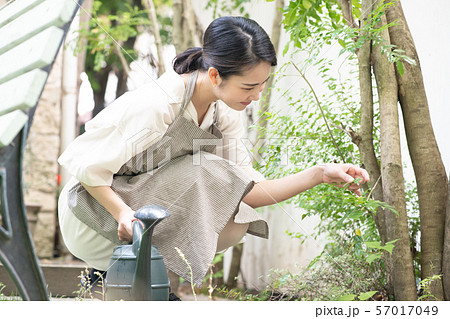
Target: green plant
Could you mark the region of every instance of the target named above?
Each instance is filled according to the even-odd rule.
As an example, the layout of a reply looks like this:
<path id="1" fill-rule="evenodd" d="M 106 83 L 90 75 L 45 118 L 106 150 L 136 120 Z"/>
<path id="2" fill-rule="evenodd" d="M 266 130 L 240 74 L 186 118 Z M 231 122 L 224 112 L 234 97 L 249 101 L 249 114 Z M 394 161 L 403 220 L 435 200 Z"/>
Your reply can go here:
<path id="1" fill-rule="evenodd" d="M 7 287 L 2 283 L 0 282 L 0 301 L 20 301 L 23 299 L 19 296 L 17 296 L 12 292 L 9 296 L 5 295 L 2 291 Z"/>
<path id="2" fill-rule="evenodd" d="M 394 244 L 398 239 L 388 242 L 384 245 L 382 243 L 378 242 L 364 242 L 365 245 L 369 248 L 377 250 L 377 251 L 367 256 L 366 260 L 370 265 L 374 260 L 381 259 L 382 257 L 384 252 L 389 252 L 387 253 L 392 254 L 392 252 L 395 246 Z"/>
<path id="3" fill-rule="evenodd" d="M 94 1 L 92 11 L 93 19 L 89 20 L 88 25 L 83 26 L 79 31 L 79 38 L 77 48 L 80 51 L 87 49 L 89 53 L 86 58 L 93 59 L 94 71 L 98 71 L 106 65 L 114 64 L 120 66 L 122 62 L 120 60 L 121 52 L 125 51 L 124 57 L 129 63 L 136 60 L 137 56 L 133 48 L 126 48 L 124 44 L 129 38 L 135 37 L 140 33 L 139 28 L 150 24 L 145 11 L 140 9 L 125 2 L 119 5 L 106 3 L 102 1 Z"/>
<path id="4" fill-rule="evenodd" d="M 419 282 L 419 290 L 423 291 L 422 292 L 422 294 L 418 299 L 419 301 L 424 299 L 429 300 L 438 300 L 431 292 L 431 287 L 434 282 L 441 279 L 443 275 L 435 275 L 431 277 L 429 277 L 424 279 Z"/>
<path id="5" fill-rule="evenodd" d="M 230 15 L 234 14 L 238 9 L 240 14 L 241 15 L 247 17 L 250 15 L 245 11 L 245 4 L 251 1 L 249 0 L 235 0 L 231 1 L 209 0 L 205 6 L 205 10 L 212 8 L 213 12 L 212 18 L 215 19 L 222 15 Z"/>
<path id="6" fill-rule="evenodd" d="M 75 300 L 80 301 L 88 299 L 95 299 L 96 295 L 94 294 L 100 294 L 100 299 L 104 300 L 104 286 L 103 275 L 99 272 L 94 273 L 100 277 L 99 281 L 95 285 L 101 287 L 102 291 L 95 290 L 94 283 L 91 282 L 90 273 L 87 267 L 85 270 L 81 272 L 79 276 L 80 282 L 78 285 L 79 289 L 72 293 L 76 294 Z"/>
<path id="7" fill-rule="evenodd" d="M 266 280 L 271 283 L 262 291 L 256 292 L 244 291 L 237 289 L 229 290 L 225 288 L 219 288 L 217 292 L 229 298 L 240 301 L 285 300 L 319 301 L 342 300 L 350 299 L 354 300 L 356 296 L 360 300 L 376 299 L 386 295 L 383 286 L 383 276 L 382 271 L 369 265 L 363 258 L 356 258 L 351 254 L 345 254 L 335 257 L 322 253 L 305 269 L 301 269 L 298 275 L 286 270 L 272 269 Z"/>
<path id="8" fill-rule="evenodd" d="M 188 268 L 191 278 L 191 288 L 195 301 L 197 301 L 197 299 L 195 289 L 195 285 L 193 282 L 193 273 L 192 268 L 189 262 L 186 258 L 184 254 L 179 248 L 175 247 L 175 248 L 179 255 L 182 260 L 184 261 Z"/>
<path id="9" fill-rule="evenodd" d="M 282 98 L 289 104 L 288 108 L 278 108 L 275 103 L 270 112 L 265 114 L 269 121 L 269 127 L 265 132 L 269 142 L 265 145 L 264 159 L 257 168 L 270 178 L 277 178 L 295 173 L 308 167 L 326 162 L 361 162 L 356 138 L 360 123 L 360 89 L 354 85 L 358 70 L 356 53 L 368 39 L 379 46 L 391 63 L 395 63 L 398 71 L 402 74 L 403 62 L 416 63 L 394 46 L 384 44 L 381 39 L 381 32 L 396 23 L 377 28 L 377 24 L 391 2 L 385 0 L 373 13 L 366 24 L 359 28 L 346 26 L 335 1 L 308 0 L 291 1 L 285 12 L 284 26 L 290 33 L 295 49 L 288 62 L 279 69 L 277 82 L 288 76 L 300 77 L 296 82 L 307 84 L 303 88 L 296 84 L 281 94 Z M 392 253 L 396 240 L 382 244 L 374 219 L 378 207 L 388 209 L 398 214 L 393 207 L 372 198 L 372 189 L 365 190 L 362 197 L 358 197 L 346 190 L 322 184 L 295 197 L 290 202 L 306 211 L 301 217 L 318 216 L 320 220 L 312 237 L 326 236 L 327 240 L 324 251 L 311 265 L 332 260 L 346 260 L 345 266 L 357 264 L 361 268 L 353 268 L 351 278 L 355 279 L 368 273 L 376 274 L 376 283 L 371 287 L 360 283 L 358 288 L 335 285 L 318 287 L 328 293 L 328 298 L 322 292 L 307 294 L 307 299 L 335 300 L 339 297 L 362 300 L 376 291 L 383 291 L 387 283 L 385 253 Z M 379 155 L 379 104 L 374 100 L 373 143 L 375 153 Z M 411 236 L 417 237 L 419 231 L 417 215 L 413 213 L 409 216 Z M 416 207 L 416 189 L 407 187 L 407 200 L 411 207 Z M 343 47 L 336 56 L 322 57 L 335 42 Z M 278 285 L 284 282 L 298 281 L 294 275 L 286 274 L 279 277 Z M 310 72 L 316 72 L 322 84 L 319 92 L 315 86 L 317 82 L 310 81 Z M 355 18 L 360 18 L 359 1 L 352 1 Z M 291 236 L 303 241 L 309 236 L 301 233 L 286 232 Z M 308 276 L 321 276 L 310 266 Z M 297 285 L 297 291 L 305 291 L 302 285 Z"/>

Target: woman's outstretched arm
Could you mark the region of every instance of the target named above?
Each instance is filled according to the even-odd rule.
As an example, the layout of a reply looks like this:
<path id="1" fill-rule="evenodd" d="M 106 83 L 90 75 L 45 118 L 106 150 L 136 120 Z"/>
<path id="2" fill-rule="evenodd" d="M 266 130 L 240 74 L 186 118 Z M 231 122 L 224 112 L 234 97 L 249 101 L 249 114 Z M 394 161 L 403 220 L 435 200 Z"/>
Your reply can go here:
<path id="1" fill-rule="evenodd" d="M 347 183 L 351 183 L 348 188 L 358 195 L 362 195 L 358 187 L 369 180 L 369 175 L 365 170 L 351 164 L 327 164 L 312 167 L 301 172 L 275 180 L 267 180 L 257 183 L 251 191 L 244 197 L 243 201 L 250 206 L 254 208 L 275 204 L 286 200 L 302 192 L 322 183 L 332 184 L 342 188 Z M 361 178 L 359 185 L 353 182 L 357 178 Z"/>

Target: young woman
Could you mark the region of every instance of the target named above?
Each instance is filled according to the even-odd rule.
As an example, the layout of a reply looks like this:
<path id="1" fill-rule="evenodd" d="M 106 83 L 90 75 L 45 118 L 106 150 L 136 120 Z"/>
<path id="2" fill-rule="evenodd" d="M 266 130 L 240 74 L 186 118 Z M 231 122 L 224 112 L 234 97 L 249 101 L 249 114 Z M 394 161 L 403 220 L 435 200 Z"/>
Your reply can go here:
<path id="1" fill-rule="evenodd" d="M 273 46 L 264 30 L 253 20 L 240 17 L 223 17 L 213 21 L 204 33 L 203 48 L 191 48 L 180 54 L 174 59 L 174 70 L 164 74 L 156 81 L 121 96 L 86 125 L 86 132 L 75 140 L 60 157 L 59 162 L 74 176 L 64 188 L 59 199 L 59 221 L 64 241 L 71 252 L 94 268 L 106 271 L 114 248 L 118 243 L 132 240 L 132 225 L 135 211 L 146 204 L 158 204 L 167 209 L 172 215 L 156 226 L 153 241 L 162 254 L 169 271 L 190 280 L 190 273 L 174 247 L 180 249 L 193 267 L 194 283 L 201 283 L 216 252 L 235 245 L 247 233 L 267 238 L 268 226 L 253 209 L 281 202 L 321 183 L 332 183 L 338 186 L 358 178 L 364 183 L 370 179 L 366 171 L 350 164 L 332 164 L 313 167 L 301 172 L 281 179 L 267 180 L 252 168 L 250 158 L 241 140 L 243 131 L 240 113 L 250 102 L 258 100 L 273 67 L 277 62 Z M 350 189 L 360 195 L 359 185 L 351 184 Z"/>

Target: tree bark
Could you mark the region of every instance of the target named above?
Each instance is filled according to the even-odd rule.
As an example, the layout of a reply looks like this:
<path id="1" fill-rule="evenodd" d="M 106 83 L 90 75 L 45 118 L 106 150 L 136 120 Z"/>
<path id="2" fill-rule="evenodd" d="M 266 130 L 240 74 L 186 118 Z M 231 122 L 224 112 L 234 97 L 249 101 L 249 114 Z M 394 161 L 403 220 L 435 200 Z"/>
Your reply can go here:
<path id="1" fill-rule="evenodd" d="M 143 0 L 143 5 L 146 9 L 149 18 L 152 24 L 152 30 L 155 40 L 155 44 L 157 49 L 158 61 L 158 76 L 162 75 L 165 71 L 164 61 L 163 54 L 163 47 L 161 38 L 160 33 L 159 24 L 158 24 L 156 12 L 153 0 Z"/>
<path id="2" fill-rule="evenodd" d="M 191 0 L 185 0 L 183 1 L 183 5 L 185 12 L 185 16 L 188 29 L 189 33 L 189 36 L 194 47 L 199 47 L 201 46 L 201 42 L 197 35 L 197 18 L 194 10 L 192 4 Z"/>
<path id="3" fill-rule="evenodd" d="M 273 84 L 273 76 L 271 76 L 267 82 L 262 92 L 261 97 L 258 114 L 257 115 L 258 117 L 256 121 L 257 122 L 258 132 L 254 145 L 259 145 L 258 141 L 264 139 L 267 126 L 267 116 L 264 114 L 269 111 L 269 107 L 271 92 L 271 88 Z M 273 21 L 271 33 L 271 37 L 270 37 L 275 49 L 275 52 L 278 53 L 278 49 L 280 41 L 281 33 L 281 29 L 283 14 L 281 10 L 284 6 L 284 0 L 276 0 L 275 9 L 275 15 Z M 261 150 L 255 148 L 254 153 L 253 159 L 254 161 L 260 158 L 261 154 Z"/>
<path id="4" fill-rule="evenodd" d="M 382 53 L 379 45 L 372 47 L 372 54 L 374 62 L 374 71 L 377 85 L 380 107 L 380 123 L 381 133 L 380 137 L 381 151 L 381 171 L 383 182 L 383 197 L 385 202 L 394 207 L 398 211 L 399 215 L 389 210 L 386 211 L 385 220 L 388 241 L 396 240 L 394 249 L 390 259 L 394 290 L 395 300 L 417 300 L 416 286 L 410 246 L 410 241 L 407 218 L 401 155 L 398 110 L 398 93 L 394 67 Z M 381 34 L 386 44 L 390 43 L 388 31 L 384 30 Z M 386 24 L 386 17 L 382 16 L 376 27 L 380 27 Z M 376 0 L 372 2 L 378 7 L 380 1 Z"/>
<path id="5" fill-rule="evenodd" d="M 88 25 L 90 18 L 91 20 L 91 15 L 93 4 L 93 0 L 85 0 L 82 5 L 80 12 L 80 28 L 84 28 Z M 87 50 L 83 50 L 77 54 L 78 60 L 78 68 L 79 76 L 83 71 L 84 73 L 84 67 L 86 58 Z M 87 39 L 83 39 L 82 41 L 81 39 L 80 47 L 86 47 L 87 41 Z M 79 89 L 81 85 L 81 78 L 82 77 L 78 76 L 77 85 Z"/>
<path id="6" fill-rule="evenodd" d="M 186 49 L 183 45 L 183 5 L 182 0 L 172 0 L 173 16 L 173 20 L 172 39 L 176 50 L 176 54 L 178 54 L 182 52 Z"/>
<path id="7" fill-rule="evenodd" d="M 404 62 L 404 74 L 401 75 L 396 71 L 400 102 L 402 110 L 408 146 L 417 182 L 420 213 L 421 237 L 421 263 L 422 279 L 442 274 L 442 260 L 447 192 L 447 178 L 439 149 L 434 134 L 429 111 L 428 104 L 418 57 L 413 40 L 404 15 L 400 1 L 393 6 L 389 7 L 386 13 L 388 23 L 396 21 L 396 25 L 388 29 L 391 43 L 404 50 L 406 55 L 416 61 L 416 66 Z M 444 299 L 442 280 L 433 280 L 431 287 L 431 292 L 439 301 Z"/>
<path id="8" fill-rule="evenodd" d="M 234 278 L 237 278 L 239 274 L 240 270 L 241 258 L 243 252 L 243 248 L 244 244 L 242 243 L 233 247 L 232 258 L 232 259 L 226 285 L 229 289 L 235 288 L 237 285 L 237 280 Z"/>
<path id="9" fill-rule="evenodd" d="M 372 195 L 375 200 L 383 201 L 383 193 L 380 167 L 375 154 L 373 143 L 373 100 L 371 60 L 371 48 L 372 44 L 369 39 L 362 46 L 358 52 L 359 79 L 361 100 L 361 105 L 360 126 L 357 143 L 360 153 L 362 162 L 365 168 L 368 172 L 372 180 L 368 183 L 372 189 Z M 374 219 L 382 242 L 386 243 L 386 233 L 384 221 L 384 213 L 383 209 L 379 208 L 374 216 Z M 369 15 L 372 11 L 372 0 L 363 0 L 361 9 L 362 13 L 362 23 L 366 23 Z"/>
<path id="10" fill-rule="evenodd" d="M 214 265 L 213 271 L 216 275 L 215 278 L 213 280 L 213 287 L 220 287 L 224 286 L 224 282 L 223 269 L 224 268 L 223 257 L 221 260 Z M 222 271 L 222 275 L 217 275 L 220 271 Z"/>
<path id="11" fill-rule="evenodd" d="M 90 82 L 92 83 L 94 77 L 97 84 L 98 82 L 98 86 L 93 89 L 94 99 L 95 104 L 92 117 L 94 117 L 106 107 L 105 102 L 105 95 L 106 89 L 109 73 L 112 69 L 111 65 L 99 71 L 94 71 L 89 68 L 93 67 L 90 65 L 86 65 L 86 69 L 87 73 L 90 78 Z"/>
<path id="12" fill-rule="evenodd" d="M 348 26 L 352 27 L 353 28 L 357 28 L 358 26 L 353 17 L 352 10 L 352 5 L 351 0 L 338 0 L 338 2 L 342 10 L 343 14 L 343 16 Z M 367 13 L 362 10 L 362 14 Z M 373 11 L 369 11 L 369 13 L 371 12 Z"/>
<path id="13" fill-rule="evenodd" d="M 450 192 L 448 192 L 446 212 L 445 230 L 443 254 L 443 261 L 442 266 L 443 264 L 443 283 L 445 300 L 450 300 Z M 449 178 L 448 190 L 450 188 L 450 176 Z"/>

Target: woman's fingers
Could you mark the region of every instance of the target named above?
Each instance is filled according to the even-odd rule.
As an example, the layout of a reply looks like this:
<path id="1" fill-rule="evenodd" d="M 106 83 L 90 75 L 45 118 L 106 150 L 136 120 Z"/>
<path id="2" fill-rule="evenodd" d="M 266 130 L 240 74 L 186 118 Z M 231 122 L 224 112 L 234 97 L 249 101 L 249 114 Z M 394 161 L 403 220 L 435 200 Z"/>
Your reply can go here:
<path id="1" fill-rule="evenodd" d="M 123 218 L 119 223 L 118 230 L 118 234 L 119 240 L 124 241 L 132 241 L 133 231 L 132 225 L 134 220 L 129 218 Z"/>
<path id="2" fill-rule="evenodd" d="M 354 165 L 352 165 L 348 168 L 347 173 L 350 175 L 356 179 L 356 178 L 360 178 L 362 183 L 368 182 L 370 179 L 368 172 L 366 170 Z"/>
<path id="3" fill-rule="evenodd" d="M 328 177 L 323 179 L 328 183 L 342 188 L 348 185 L 348 189 L 353 192 L 359 196 L 361 196 L 360 185 L 365 183 L 369 181 L 370 179 L 369 175 L 366 170 L 354 165 L 350 164 L 328 164 L 324 173 Z"/>

